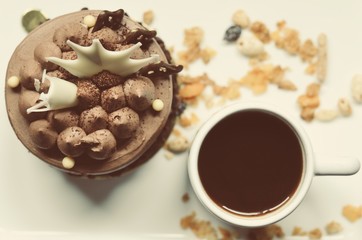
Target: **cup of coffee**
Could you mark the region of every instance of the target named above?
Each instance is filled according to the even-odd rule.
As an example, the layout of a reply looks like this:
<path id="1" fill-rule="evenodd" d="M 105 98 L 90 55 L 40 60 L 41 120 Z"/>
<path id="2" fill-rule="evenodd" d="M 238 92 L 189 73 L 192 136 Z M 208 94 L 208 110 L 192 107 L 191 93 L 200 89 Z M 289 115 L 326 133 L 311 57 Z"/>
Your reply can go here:
<path id="1" fill-rule="evenodd" d="M 349 157 L 329 157 L 316 155 L 307 134 L 299 122 L 279 107 L 258 102 L 232 104 L 219 111 L 206 121 L 197 133 L 190 149 L 188 160 L 188 172 L 192 188 L 203 205 L 211 212 L 226 222 L 243 227 L 258 227 L 267 225 L 277 222 L 293 212 L 302 201 L 310 186 L 314 175 L 352 175 L 359 171 L 360 163 L 357 158 Z"/>

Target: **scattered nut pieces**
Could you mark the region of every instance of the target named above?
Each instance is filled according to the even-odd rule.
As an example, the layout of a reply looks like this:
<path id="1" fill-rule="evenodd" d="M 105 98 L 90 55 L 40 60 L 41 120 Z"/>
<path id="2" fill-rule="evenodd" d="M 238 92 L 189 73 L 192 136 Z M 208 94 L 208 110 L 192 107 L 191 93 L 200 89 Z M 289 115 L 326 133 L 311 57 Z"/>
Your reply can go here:
<path id="1" fill-rule="evenodd" d="M 319 228 L 315 228 L 317 229 L 314 229 L 308 232 L 310 233 L 308 233 L 309 239 L 314 240 L 323 238 L 322 237 L 322 233 L 320 229 Z"/>
<path id="2" fill-rule="evenodd" d="M 190 64 L 201 58 L 204 62 L 206 64 L 216 55 L 216 51 L 210 48 L 201 49 L 201 44 L 202 44 L 204 37 L 204 31 L 199 27 L 191 27 L 193 28 L 185 29 L 184 32 L 184 44 L 186 48 L 186 50 L 178 52 L 178 56 L 179 58 L 178 60 L 179 64 L 183 65 L 186 70 Z"/>
<path id="3" fill-rule="evenodd" d="M 343 207 L 342 213 L 345 218 L 351 222 L 355 222 L 360 219 L 362 218 L 362 206 L 357 207 L 359 206 L 350 205 L 350 204 Z"/>
<path id="4" fill-rule="evenodd" d="M 174 153 L 170 152 L 169 150 L 165 149 L 164 151 L 164 155 L 167 160 L 170 160 L 174 158 L 175 157 Z"/>
<path id="5" fill-rule="evenodd" d="M 314 116 L 315 119 L 321 121 L 326 122 L 331 121 L 337 118 L 339 114 L 339 112 L 337 110 L 333 109 L 322 109 L 315 111 Z"/>
<path id="6" fill-rule="evenodd" d="M 318 106 L 319 108 L 320 102 L 319 93 L 320 89 L 320 85 L 317 83 L 312 83 L 307 86 L 305 94 L 299 96 L 297 101 L 301 109 L 301 118 L 308 122 L 313 120 L 315 116 L 315 111 Z M 322 119 L 325 117 L 325 113 L 322 112 L 319 117 Z"/>
<path id="7" fill-rule="evenodd" d="M 331 221 L 331 222 L 327 224 L 325 228 L 328 235 L 332 235 L 337 234 L 341 232 L 342 232 L 343 228 L 341 224 L 335 221 Z"/>
<path id="8" fill-rule="evenodd" d="M 166 143 L 166 149 L 174 153 L 181 153 L 186 151 L 190 147 L 190 143 L 188 139 L 186 137 L 182 136 L 173 136 L 175 137 L 171 137 Z"/>
<path id="9" fill-rule="evenodd" d="M 180 224 L 181 226 L 184 230 L 189 229 L 194 233 L 197 238 L 201 239 L 216 240 L 218 239 L 217 234 L 215 227 L 213 227 L 210 221 L 200 220 L 196 218 L 196 213 L 192 212 L 190 215 L 186 216 L 181 219 Z"/>
<path id="10" fill-rule="evenodd" d="M 294 55 L 298 54 L 301 46 L 301 40 L 300 40 L 298 31 L 294 29 L 286 27 L 286 21 L 282 21 L 277 23 L 277 25 L 278 29 L 275 31 L 271 33 L 271 38 L 275 43 L 276 47 L 283 49 L 289 53 L 289 54 Z"/>
<path id="11" fill-rule="evenodd" d="M 317 78 L 320 82 L 324 82 L 326 78 L 327 68 L 327 36 L 324 34 L 320 34 L 318 37 L 318 53 L 317 66 L 316 70 Z"/>
<path id="12" fill-rule="evenodd" d="M 240 26 L 242 28 L 247 28 L 250 24 L 250 20 L 248 16 L 244 11 L 239 9 L 232 15 L 232 20 L 234 24 Z"/>
<path id="13" fill-rule="evenodd" d="M 265 24 L 259 21 L 258 21 L 251 23 L 250 29 L 255 35 L 262 43 L 266 43 L 270 42 L 271 38 L 270 33 L 268 29 Z"/>
<path id="14" fill-rule="evenodd" d="M 195 82 L 197 83 L 193 83 L 182 86 L 179 92 L 179 96 L 183 99 L 192 99 L 197 97 L 200 96 L 203 91 L 206 85 L 200 82 Z"/>
<path id="15" fill-rule="evenodd" d="M 352 79 L 351 87 L 352 93 L 352 95 L 354 99 L 357 103 L 362 103 L 362 74 L 356 74 Z"/>
<path id="16" fill-rule="evenodd" d="M 11 88 L 17 88 L 19 86 L 20 82 L 20 78 L 17 76 L 12 76 L 8 78 L 7 81 L 7 85 Z"/>
<path id="17" fill-rule="evenodd" d="M 87 26 L 89 28 L 91 28 L 95 26 L 96 21 L 96 17 L 95 17 L 92 15 L 88 15 L 84 17 L 83 20 L 83 24 Z"/>
<path id="18" fill-rule="evenodd" d="M 148 25 L 152 24 L 152 23 L 154 20 L 155 16 L 153 11 L 151 10 L 147 10 L 149 11 L 145 11 L 143 14 L 143 22 Z"/>
<path id="19" fill-rule="evenodd" d="M 316 83 L 312 83 L 308 85 L 306 91 L 306 96 L 310 97 L 314 97 L 319 95 L 320 89 L 320 84 Z"/>
<path id="20" fill-rule="evenodd" d="M 342 116 L 348 117 L 349 116 L 352 114 L 352 108 L 350 103 L 348 99 L 344 98 L 340 98 L 338 101 L 338 106 L 339 112 L 340 112 Z"/>
<path id="21" fill-rule="evenodd" d="M 299 52 L 299 54 L 303 62 L 304 61 L 311 62 L 317 54 L 318 53 L 318 49 L 310 39 L 308 39 L 304 41 L 304 42 L 301 46 Z"/>
<path id="22" fill-rule="evenodd" d="M 73 158 L 69 157 L 64 157 L 62 161 L 62 164 L 65 169 L 72 169 L 75 165 L 75 160 Z"/>
<path id="23" fill-rule="evenodd" d="M 277 83 L 277 84 L 279 88 L 285 90 L 296 91 L 297 89 L 296 85 L 292 82 L 288 80 L 282 80 Z"/>

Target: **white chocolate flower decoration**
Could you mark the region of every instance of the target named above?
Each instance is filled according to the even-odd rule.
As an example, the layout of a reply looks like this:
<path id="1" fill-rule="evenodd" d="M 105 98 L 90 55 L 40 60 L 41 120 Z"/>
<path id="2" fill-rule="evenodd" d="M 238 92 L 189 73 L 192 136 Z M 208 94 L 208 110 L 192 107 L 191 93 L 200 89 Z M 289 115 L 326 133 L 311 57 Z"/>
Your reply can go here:
<path id="1" fill-rule="evenodd" d="M 100 39 L 94 39 L 91 45 L 86 47 L 78 45 L 68 40 L 67 43 L 77 54 L 77 59 L 73 60 L 67 60 L 54 57 L 48 57 L 47 60 L 62 67 L 75 76 L 81 78 L 86 77 L 90 77 L 104 70 L 108 70 L 110 72 L 124 77 L 134 73 L 150 63 L 158 61 L 160 56 L 154 55 L 148 58 L 140 59 L 130 59 L 131 54 L 142 45 L 140 42 L 127 49 L 119 51 L 110 51 L 104 48 L 99 40 Z"/>
<path id="2" fill-rule="evenodd" d="M 78 104 L 77 95 L 77 87 L 74 83 L 55 77 L 47 76 L 44 70 L 42 78 L 43 83 L 46 79 L 50 81 L 50 85 L 49 89 L 47 93 L 42 92 L 39 97 L 39 102 L 33 106 L 27 109 L 27 113 L 29 114 L 33 112 L 43 112 L 47 111 L 67 108 L 75 106 Z"/>

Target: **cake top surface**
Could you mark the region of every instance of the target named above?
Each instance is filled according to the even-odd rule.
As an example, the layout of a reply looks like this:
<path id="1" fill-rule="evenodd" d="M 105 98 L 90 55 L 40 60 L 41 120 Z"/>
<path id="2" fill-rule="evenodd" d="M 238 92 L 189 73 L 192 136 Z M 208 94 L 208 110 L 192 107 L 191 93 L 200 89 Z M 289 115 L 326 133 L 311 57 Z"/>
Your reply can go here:
<path id="1" fill-rule="evenodd" d="M 87 10 L 64 15 L 44 23 L 29 34 L 15 50 L 8 66 L 7 77 L 18 76 L 21 81 L 21 87 L 17 89 L 6 89 L 6 103 L 10 121 L 18 137 L 28 149 L 40 158 L 58 168 L 76 174 L 95 175 L 108 173 L 124 167 L 136 160 L 151 146 L 162 130 L 170 114 L 173 97 L 173 85 L 171 77 L 183 68 L 171 64 L 165 55 L 165 50 L 159 46 L 160 40 L 156 35 L 156 31 L 148 29 L 128 17 L 123 10 L 105 11 Z M 75 165 L 70 169 L 64 169 L 62 161 L 65 157 L 75 159 Z M 162 108 L 153 108 L 152 103 L 156 100 L 162 103 Z M 94 18 L 93 24 L 89 24 L 89 18 Z"/>

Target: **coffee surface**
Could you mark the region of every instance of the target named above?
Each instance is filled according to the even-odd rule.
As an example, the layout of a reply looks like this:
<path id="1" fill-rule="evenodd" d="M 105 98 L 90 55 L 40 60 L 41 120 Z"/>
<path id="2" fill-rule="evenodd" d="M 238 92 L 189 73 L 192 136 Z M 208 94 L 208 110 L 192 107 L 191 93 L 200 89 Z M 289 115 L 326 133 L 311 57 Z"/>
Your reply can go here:
<path id="1" fill-rule="evenodd" d="M 198 169 L 202 184 L 210 198 L 222 208 L 239 215 L 263 215 L 276 209 L 289 199 L 295 192 L 299 185 L 303 170 L 303 151 L 298 136 L 289 124 L 272 113 L 256 110 L 245 110 L 228 116 L 215 125 L 207 135 L 202 144 L 199 154 Z"/>

